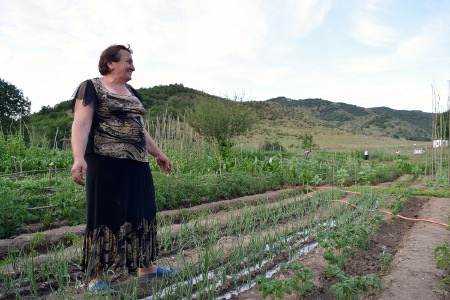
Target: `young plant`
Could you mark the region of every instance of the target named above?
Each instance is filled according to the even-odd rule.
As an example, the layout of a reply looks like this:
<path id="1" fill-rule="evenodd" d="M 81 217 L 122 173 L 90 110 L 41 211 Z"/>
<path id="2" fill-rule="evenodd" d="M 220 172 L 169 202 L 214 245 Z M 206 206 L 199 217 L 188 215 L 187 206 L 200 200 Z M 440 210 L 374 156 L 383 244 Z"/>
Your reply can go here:
<path id="1" fill-rule="evenodd" d="M 450 273 L 450 247 L 448 243 L 449 242 L 444 242 L 444 243 L 435 248 L 434 253 L 433 251 L 434 257 L 434 259 L 437 264 L 438 267 L 442 269 L 448 274 Z"/>
<path id="2" fill-rule="evenodd" d="M 337 299 L 358 299 L 357 295 L 360 291 L 364 292 L 369 290 L 376 291 L 383 289 L 380 278 L 374 274 L 370 274 L 362 276 L 357 276 L 347 277 L 343 271 L 336 265 L 332 264 L 328 264 L 324 269 L 325 274 L 328 276 L 337 278 L 339 281 L 335 283 L 331 286 L 331 291 L 335 294 Z"/>
<path id="3" fill-rule="evenodd" d="M 346 257 L 353 256 L 355 252 L 354 248 L 357 247 L 362 249 L 369 243 L 369 236 L 373 229 L 366 223 L 363 223 L 356 227 L 350 224 L 346 225 L 343 225 L 337 229 L 329 232 L 320 232 L 318 238 L 318 242 L 322 247 L 326 249 L 324 257 L 328 262 L 340 266 L 345 263 Z"/>
<path id="4" fill-rule="evenodd" d="M 331 286 L 331 289 L 338 299 L 358 299 L 357 295 L 360 291 L 364 292 L 369 290 L 376 291 L 383 289 L 380 278 L 374 274 L 369 274 L 364 276 L 357 276 L 347 277 L 343 280 L 336 283 Z"/>
<path id="5" fill-rule="evenodd" d="M 345 169 L 339 169 L 336 173 L 336 178 L 340 186 L 343 186 L 345 183 L 350 177 L 347 170 Z"/>
<path id="6" fill-rule="evenodd" d="M 284 280 L 278 279 L 270 279 L 263 276 L 258 276 L 256 280 L 259 289 L 262 293 L 264 299 L 269 296 L 273 299 L 283 299 L 285 294 L 291 295 L 294 290 L 301 296 L 305 295 L 309 291 L 315 288 L 315 286 L 311 280 L 314 278 L 314 274 L 309 270 L 305 268 L 300 262 L 296 262 L 289 265 L 283 264 L 280 269 L 283 271 L 289 269 L 295 273 L 295 277 Z"/>
<path id="7" fill-rule="evenodd" d="M 45 245 L 47 238 L 47 234 L 43 232 L 36 232 L 36 233 L 32 235 L 30 242 L 30 247 L 31 249 L 35 249 L 37 247 Z"/>
<path id="8" fill-rule="evenodd" d="M 383 274 L 389 270 L 390 268 L 391 263 L 392 259 L 392 255 L 390 253 L 382 252 L 380 255 L 379 261 L 380 263 L 381 269 L 381 273 Z"/>
<path id="9" fill-rule="evenodd" d="M 450 285 L 450 247 L 448 243 L 449 242 L 445 242 L 434 249 L 434 259 L 438 267 L 444 270 L 445 274 L 443 279 L 441 279 L 442 284 L 439 288 L 439 289 L 444 290 L 448 290 L 448 289 Z"/>
<path id="10" fill-rule="evenodd" d="M 320 176 L 316 174 L 311 180 L 311 182 L 314 186 L 318 186 L 321 185 L 323 181 L 321 177 Z"/>

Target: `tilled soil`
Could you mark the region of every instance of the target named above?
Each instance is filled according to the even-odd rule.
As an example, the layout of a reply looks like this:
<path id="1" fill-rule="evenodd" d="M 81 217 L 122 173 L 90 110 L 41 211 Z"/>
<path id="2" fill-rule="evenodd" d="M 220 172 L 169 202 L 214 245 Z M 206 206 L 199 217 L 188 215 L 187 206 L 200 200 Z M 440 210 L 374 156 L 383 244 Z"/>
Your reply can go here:
<path id="1" fill-rule="evenodd" d="M 443 272 L 437 268 L 433 258 L 433 251 L 437 246 L 450 239 L 450 232 L 443 226 L 423 221 L 410 221 L 386 215 L 385 222 L 377 233 L 373 235 L 367 250 L 359 250 L 353 258 L 347 261 L 343 270 L 347 276 L 373 274 L 378 275 L 382 280 L 384 290 L 375 294 L 366 293 L 359 295 L 361 299 L 450 299 L 447 293 L 439 290 L 440 282 L 443 276 Z M 330 292 L 330 288 L 333 282 L 331 278 L 327 278 L 323 273 L 323 269 L 326 263 L 323 257 L 323 248 L 318 247 L 299 259 L 304 266 L 315 274 L 314 281 L 316 288 L 302 298 L 295 294 L 285 295 L 284 299 L 336 299 L 335 295 Z M 427 219 L 444 223 L 448 223 L 450 208 L 450 199 L 446 198 L 416 197 L 409 201 L 400 214 L 405 217 Z M 243 198 L 204 205 L 202 209 L 216 213 L 211 217 L 218 217 L 222 214 L 227 214 L 217 209 L 226 205 L 235 205 L 241 202 Z M 45 232 L 51 236 L 48 240 L 56 240 L 66 232 L 82 233 L 83 226 L 58 228 Z M 263 299 L 261 292 L 255 286 L 249 290 L 230 299 Z M 0 241 L 0 253 L 8 244 L 20 245 L 20 240 L 24 245 L 31 237 L 24 234 L 12 239 Z M 143 298 L 149 295 L 145 292 L 151 284 L 161 284 L 161 281 L 139 282 L 137 290 L 137 298 Z M 275 203 L 279 194 L 284 191 L 279 191 L 251 197 L 252 199 L 263 198 Z M 161 262 L 176 265 L 175 255 L 162 253 Z M 387 266 L 380 263 L 380 256 L 384 252 L 392 255 L 392 262 Z M 57 295 L 53 294 L 44 288 L 42 294 L 42 299 L 58 299 Z M 74 287 L 73 298 L 84 298 L 84 289 Z M 123 276 L 117 278 L 116 284 L 128 284 L 132 277 Z M 293 274 L 280 271 L 273 276 L 284 280 Z M 232 237 L 222 239 L 221 243 L 225 248 L 233 243 Z M 80 277 L 79 270 L 74 269 L 71 275 L 75 277 Z M 170 214 L 179 214 L 180 211 L 165 212 L 162 216 Z M 196 257 L 193 252 L 186 256 Z M 199 211 L 199 206 L 191 209 Z M 10 299 L 16 299 L 11 294 Z"/>
<path id="2" fill-rule="evenodd" d="M 443 271 L 438 269 L 433 259 L 433 252 L 436 247 L 444 242 L 450 240 L 450 232 L 443 226 L 421 221 L 408 221 L 398 218 L 389 217 L 377 233 L 372 236 L 368 249 L 358 251 L 354 257 L 346 262 L 343 270 L 347 276 L 377 274 L 382 280 L 384 290 L 375 294 L 366 293 L 358 295 L 363 299 L 450 299 L 448 293 L 439 290 L 440 281 L 443 277 Z M 302 298 L 295 294 L 286 296 L 282 299 L 336 299 L 336 296 L 329 290 L 333 281 L 322 273 L 327 261 L 323 259 L 323 249 L 318 247 L 315 251 L 300 259 L 301 263 L 316 275 L 314 281 L 316 288 Z M 399 214 L 406 217 L 429 219 L 444 223 L 448 223 L 448 213 L 450 209 L 450 199 L 446 198 L 415 197 Z M 240 295 L 236 299 L 264 299 L 256 286 L 247 292 Z M 386 266 L 380 263 L 380 256 L 383 252 L 391 254 L 393 259 L 386 271 Z M 287 278 L 289 274 L 281 273 L 274 277 Z"/>

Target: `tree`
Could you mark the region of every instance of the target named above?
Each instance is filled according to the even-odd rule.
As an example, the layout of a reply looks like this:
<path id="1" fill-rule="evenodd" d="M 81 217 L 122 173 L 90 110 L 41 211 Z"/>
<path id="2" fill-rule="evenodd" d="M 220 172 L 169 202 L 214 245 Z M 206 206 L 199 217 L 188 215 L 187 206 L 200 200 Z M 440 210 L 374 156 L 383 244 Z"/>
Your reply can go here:
<path id="1" fill-rule="evenodd" d="M 313 140 L 313 136 L 308 132 L 303 135 L 300 135 L 299 140 L 303 141 L 301 147 L 305 149 L 308 149 L 315 148 L 319 145 L 314 144 Z"/>
<path id="2" fill-rule="evenodd" d="M 31 103 L 28 98 L 24 97 L 22 91 L 13 85 L 7 82 L 0 78 L 0 127 L 3 128 L 8 124 L 30 113 Z"/>
<path id="3" fill-rule="evenodd" d="M 202 97 L 194 107 L 187 115 L 186 120 L 189 125 L 197 132 L 204 137 L 207 141 L 216 143 L 222 156 L 226 156 L 229 150 L 233 145 L 233 138 L 250 130 L 257 123 L 257 117 L 253 110 L 241 103 L 237 103 L 230 100 L 220 100 Z"/>

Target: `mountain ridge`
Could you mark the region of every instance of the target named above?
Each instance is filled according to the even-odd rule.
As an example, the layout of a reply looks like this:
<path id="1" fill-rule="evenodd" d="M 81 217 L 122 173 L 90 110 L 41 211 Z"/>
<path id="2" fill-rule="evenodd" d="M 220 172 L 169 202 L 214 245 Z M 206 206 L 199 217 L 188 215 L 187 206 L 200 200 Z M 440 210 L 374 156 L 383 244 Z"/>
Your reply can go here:
<path id="1" fill-rule="evenodd" d="M 297 100 L 284 97 L 277 97 L 266 100 L 266 101 L 280 104 L 290 108 L 302 109 L 303 112 L 322 121 L 327 125 L 333 127 L 357 134 L 385 136 L 394 138 L 412 140 L 425 141 L 429 141 L 431 137 L 432 125 L 432 114 L 416 110 L 411 111 L 407 110 L 397 110 L 386 107 L 363 108 L 356 105 L 330 101 L 319 98 L 310 98 Z"/>
<path id="2" fill-rule="evenodd" d="M 255 110 L 261 121 L 261 126 L 266 128 L 258 133 L 262 139 L 267 130 L 283 132 L 288 128 L 298 133 L 325 131 L 335 132 L 340 131 L 358 135 L 369 135 L 416 141 L 430 141 L 432 129 L 431 113 L 419 111 L 397 110 L 386 107 L 363 108 L 355 105 L 315 98 L 301 99 L 296 100 L 284 97 L 278 97 L 260 101 L 240 101 L 240 99 L 234 99 L 235 101 L 251 107 Z M 142 102 L 147 111 L 146 117 L 152 118 L 163 115 L 182 116 L 198 102 L 206 99 L 225 100 L 229 99 L 208 94 L 202 91 L 186 87 L 182 84 L 172 84 L 136 89 L 142 95 Z M 22 118 L 29 128 L 34 128 L 36 136 L 41 135 L 49 137 L 62 136 L 67 139 L 70 134 L 72 118 L 70 100 L 65 100 L 53 107 L 43 106 L 40 111 Z"/>

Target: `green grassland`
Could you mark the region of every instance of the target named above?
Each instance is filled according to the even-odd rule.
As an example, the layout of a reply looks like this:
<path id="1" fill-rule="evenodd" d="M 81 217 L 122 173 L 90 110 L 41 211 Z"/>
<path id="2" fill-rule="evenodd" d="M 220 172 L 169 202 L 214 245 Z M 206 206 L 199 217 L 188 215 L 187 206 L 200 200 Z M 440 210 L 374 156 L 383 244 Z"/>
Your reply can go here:
<path id="1" fill-rule="evenodd" d="M 306 133 L 310 133 L 313 137 L 315 145 L 316 143 L 319 149 L 331 151 L 345 151 L 357 149 L 362 150 L 383 150 L 394 154 L 397 149 L 403 154 L 412 154 L 414 148 L 426 148 L 430 147 L 430 142 L 418 141 L 414 141 L 403 139 L 397 139 L 384 136 L 355 134 L 341 129 L 337 129 L 316 125 L 308 125 L 298 124 L 294 121 L 286 120 L 278 120 L 274 121 L 264 120 L 257 127 L 254 132 L 238 139 L 238 140 L 246 145 L 250 148 L 255 148 L 266 140 L 273 141 L 277 141 L 290 151 L 298 151 L 300 147 L 300 137 Z"/>

